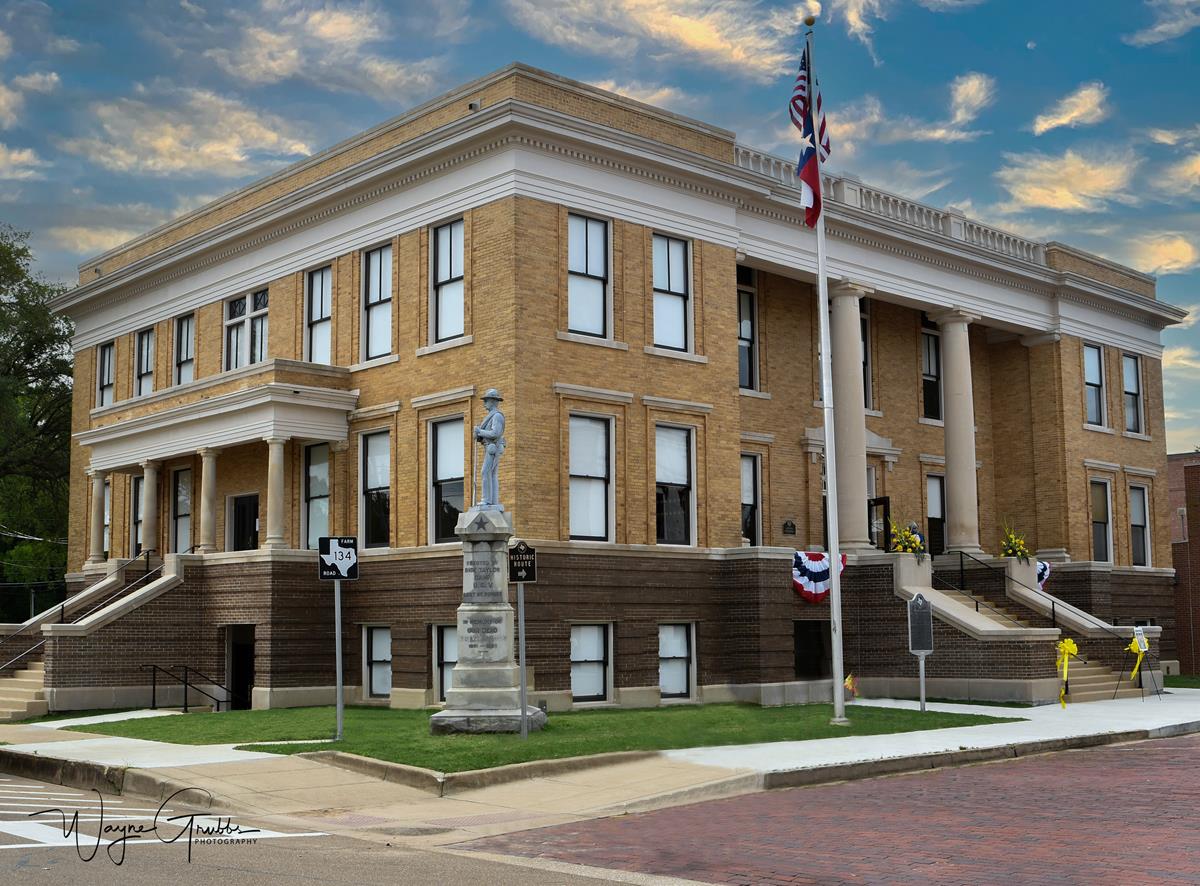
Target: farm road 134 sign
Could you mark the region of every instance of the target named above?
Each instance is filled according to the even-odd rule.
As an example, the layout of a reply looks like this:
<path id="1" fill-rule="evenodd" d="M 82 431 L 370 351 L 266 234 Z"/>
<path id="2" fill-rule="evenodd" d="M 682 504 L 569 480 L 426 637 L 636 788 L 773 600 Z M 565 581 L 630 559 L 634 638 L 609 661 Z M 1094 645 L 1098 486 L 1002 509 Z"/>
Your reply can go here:
<path id="1" fill-rule="evenodd" d="M 318 547 L 319 580 L 358 580 L 357 537 L 320 537 Z"/>

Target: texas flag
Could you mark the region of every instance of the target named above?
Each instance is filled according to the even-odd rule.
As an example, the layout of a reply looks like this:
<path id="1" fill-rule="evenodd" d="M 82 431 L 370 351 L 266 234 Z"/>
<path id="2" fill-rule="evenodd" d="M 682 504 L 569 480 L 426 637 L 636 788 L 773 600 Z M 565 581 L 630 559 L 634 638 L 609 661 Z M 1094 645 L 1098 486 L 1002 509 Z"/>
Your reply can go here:
<path id="1" fill-rule="evenodd" d="M 802 145 L 796 172 L 802 184 L 802 203 L 806 207 L 805 224 L 810 227 L 816 227 L 822 208 L 820 172 L 816 147 L 819 143 L 821 164 L 828 160 L 831 148 L 818 82 L 812 77 L 807 47 L 802 54 L 800 66 L 789 104 L 789 111 L 792 122 L 801 131 Z"/>

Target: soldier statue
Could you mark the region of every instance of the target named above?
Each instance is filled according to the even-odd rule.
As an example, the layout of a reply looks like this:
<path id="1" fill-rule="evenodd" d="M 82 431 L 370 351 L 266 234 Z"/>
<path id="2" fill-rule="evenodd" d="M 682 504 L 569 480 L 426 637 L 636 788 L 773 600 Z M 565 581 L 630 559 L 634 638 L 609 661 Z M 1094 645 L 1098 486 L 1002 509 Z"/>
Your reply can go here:
<path id="1" fill-rule="evenodd" d="M 505 418 L 498 406 L 503 399 L 495 388 L 490 388 L 481 396 L 488 413 L 481 423 L 473 429 L 475 441 L 483 445 L 485 454 L 481 470 L 480 495 L 475 507 L 479 509 L 490 508 L 504 509 L 499 503 L 498 480 L 497 472 L 499 460 L 505 449 L 506 443 L 504 437 Z"/>

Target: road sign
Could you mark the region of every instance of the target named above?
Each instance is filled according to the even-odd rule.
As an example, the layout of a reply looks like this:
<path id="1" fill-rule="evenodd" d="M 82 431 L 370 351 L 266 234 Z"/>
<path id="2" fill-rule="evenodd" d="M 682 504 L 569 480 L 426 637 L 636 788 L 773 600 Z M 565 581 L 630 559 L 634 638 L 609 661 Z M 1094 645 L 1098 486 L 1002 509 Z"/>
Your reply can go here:
<path id="1" fill-rule="evenodd" d="M 536 583 L 536 550 L 528 545 L 523 541 L 519 541 L 514 547 L 509 550 L 509 583 Z"/>
<path id="2" fill-rule="evenodd" d="M 933 613 L 931 604 L 923 595 L 918 593 L 908 604 L 909 650 L 911 654 L 922 656 L 933 653 L 933 626 L 932 619 Z"/>
<path id="3" fill-rule="evenodd" d="M 357 537 L 321 537 L 319 540 L 318 553 L 319 580 L 358 580 L 358 568 Z"/>

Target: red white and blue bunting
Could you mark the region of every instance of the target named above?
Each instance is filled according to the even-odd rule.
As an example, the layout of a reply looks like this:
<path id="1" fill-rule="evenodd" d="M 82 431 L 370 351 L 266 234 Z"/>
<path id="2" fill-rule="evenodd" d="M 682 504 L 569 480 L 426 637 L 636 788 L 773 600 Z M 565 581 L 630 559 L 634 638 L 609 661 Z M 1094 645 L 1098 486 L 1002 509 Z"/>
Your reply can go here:
<path id="1" fill-rule="evenodd" d="M 1046 561 L 1037 561 L 1037 580 L 1040 589 L 1043 588 L 1050 575 L 1051 569 L 1050 563 Z"/>
<path id="2" fill-rule="evenodd" d="M 824 552 L 798 551 L 794 554 L 792 574 L 793 587 L 803 600 L 812 603 L 819 603 L 827 597 L 831 581 L 831 563 L 829 555 Z M 846 555 L 842 553 L 839 574 L 844 570 L 846 563 Z"/>

